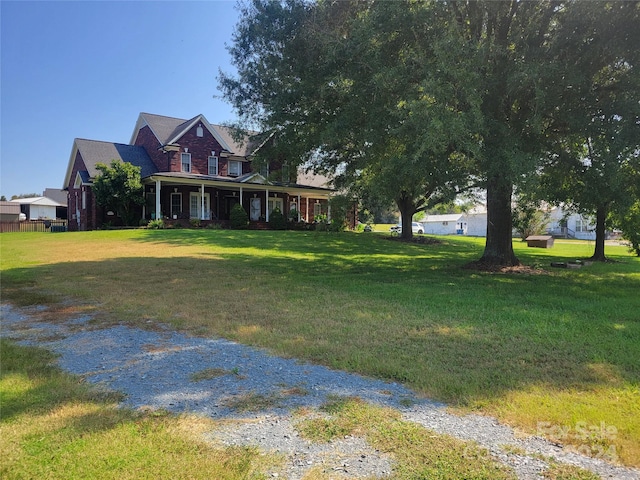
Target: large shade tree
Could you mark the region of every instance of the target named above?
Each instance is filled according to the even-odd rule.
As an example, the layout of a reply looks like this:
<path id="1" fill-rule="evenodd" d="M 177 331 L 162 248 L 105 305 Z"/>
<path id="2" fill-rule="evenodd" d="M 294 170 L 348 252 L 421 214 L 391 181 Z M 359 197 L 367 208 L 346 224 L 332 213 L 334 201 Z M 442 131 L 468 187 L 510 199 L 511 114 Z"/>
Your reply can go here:
<path id="1" fill-rule="evenodd" d="M 541 0 L 536 2 L 516 1 L 383 2 L 369 1 L 322 2 L 254 0 L 241 8 L 242 17 L 230 48 L 238 76 L 221 74 L 220 87 L 244 121 L 274 137 L 273 148 L 261 150 L 266 155 L 277 155 L 356 180 L 364 172 L 373 185 L 396 193 L 396 204 L 408 213 L 438 193 L 454 191 L 475 182 L 486 189 L 488 220 L 486 246 L 479 264 L 518 265 L 512 246 L 512 196 L 514 188 L 525 176 L 540 169 L 551 142 L 576 132 L 563 124 L 557 110 L 572 111 L 583 98 L 570 94 L 572 75 L 588 62 L 591 68 L 604 68 L 610 60 L 586 43 L 565 41 L 577 27 L 588 31 L 597 17 L 573 14 L 581 3 L 591 3 L 593 11 L 606 13 L 609 3 Z M 403 215 L 403 221 L 411 222 L 410 215 Z"/>
<path id="2" fill-rule="evenodd" d="M 94 179 L 92 188 L 98 205 L 115 212 L 125 225 L 135 225 L 138 206 L 144 205 L 144 188 L 141 182 L 140 168 L 129 163 L 117 160 L 113 160 L 109 165 L 100 163 L 95 166 L 101 173 Z"/>
<path id="3" fill-rule="evenodd" d="M 596 241 L 592 259 L 605 261 L 605 232 L 618 219 L 630 218 L 627 213 L 638 198 L 640 163 L 640 72 L 638 63 L 640 59 L 640 5 L 636 2 L 578 2 L 568 14 L 557 40 L 558 51 L 574 52 L 574 61 L 565 63 L 558 71 L 568 82 L 569 88 L 564 92 L 565 102 L 570 108 L 558 109 L 553 116 L 552 125 L 563 134 L 553 138 L 541 177 L 542 193 L 552 200 L 563 202 L 583 214 L 595 216 L 596 222 Z"/>
<path id="4" fill-rule="evenodd" d="M 260 151 L 265 156 L 281 156 L 318 171 L 330 172 L 340 187 L 376 190 L 395 202 L 402 215 L 404 237 L 410 237 L 412 215 L 429 204 L 449 199 L 471 182 L 467 159 L 478 144 L 476 107 L 478 103 L 473 83 L 475 71 L 468 63 L 469 56 L 451 57 L 452 42 L 442 42 L 434 16 L 444 14 L 439 4 L 392 2 L 323 2 L 315 4 L 294 1 L 280 3 L 257 0 L 244 7 L 231 51 L 239 78 L 221 74 L 221 88 L 243 119 L 253 123 L 252 127 L 267 132 L 276 140 Z M 462 53 L 464 46 L 460 41 L 455 50 Z M 457 75 L 455 81 L 444 81 Z"/>

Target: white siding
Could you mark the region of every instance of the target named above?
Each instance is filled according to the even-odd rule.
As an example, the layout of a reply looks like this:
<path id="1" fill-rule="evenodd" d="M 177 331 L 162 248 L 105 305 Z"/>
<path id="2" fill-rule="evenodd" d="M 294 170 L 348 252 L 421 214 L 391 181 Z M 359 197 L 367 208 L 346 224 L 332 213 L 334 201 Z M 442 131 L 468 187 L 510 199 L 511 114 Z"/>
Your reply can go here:
<path id="1" fill-rule="evenodd" d="M 463 217 L 467 224 L 467 230 L 465 234 L 471 236 L 485 237 L 487 230 L 487 213 L 477 213 L 473 214 L 467 214 Z"/>

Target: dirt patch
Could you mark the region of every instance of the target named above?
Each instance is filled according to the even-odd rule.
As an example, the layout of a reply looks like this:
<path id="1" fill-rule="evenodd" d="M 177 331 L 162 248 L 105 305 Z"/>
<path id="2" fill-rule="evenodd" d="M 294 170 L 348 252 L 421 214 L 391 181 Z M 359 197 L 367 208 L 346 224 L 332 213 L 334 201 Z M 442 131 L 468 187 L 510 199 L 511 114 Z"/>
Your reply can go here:
<path id="1" fill-rule="evenodd" d="M 480 261 L 474 261 L 463 266 L 463 269 L 494 273 L 508 274 L 531 275 L 548 275 L 551 273 L 544 269 L 535 266 L 521 265 L 510 266 L 498 265 Z"/>

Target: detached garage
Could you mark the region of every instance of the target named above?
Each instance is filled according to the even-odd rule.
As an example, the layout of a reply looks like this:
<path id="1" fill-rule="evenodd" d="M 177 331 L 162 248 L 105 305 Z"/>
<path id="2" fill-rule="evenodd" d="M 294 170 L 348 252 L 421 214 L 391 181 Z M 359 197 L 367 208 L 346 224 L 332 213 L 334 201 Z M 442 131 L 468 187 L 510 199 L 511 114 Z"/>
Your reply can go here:
<path id="1" fill-rule="evenodd" d="M 15 203 L 19 204 L 21 212 L 25 214 L 28 220 L 49 219 L 54 219 L 58 218 L 57 213 L 57 209 L 61 207 L 66 207 L 66 206 L 46 197 L 33 197 L 29 198 L 24 198 L 12 200 L 11 203 Z"/>

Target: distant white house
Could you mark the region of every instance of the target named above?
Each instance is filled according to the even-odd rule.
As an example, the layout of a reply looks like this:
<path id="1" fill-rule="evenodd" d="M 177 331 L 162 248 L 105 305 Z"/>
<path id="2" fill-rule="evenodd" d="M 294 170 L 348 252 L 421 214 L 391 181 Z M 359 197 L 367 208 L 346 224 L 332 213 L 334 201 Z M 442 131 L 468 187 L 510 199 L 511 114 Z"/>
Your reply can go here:
<path id="1" fill-rule="evenodd" d="M 425 234 L 446 235 L 465 234 L 467 227 L 467 222 L 463 219 L 465 214 L 461 213 L 455 214 L 433 215 L 428 215 L 422 222 Z"/>
<path id="2" fill-rule="evenodd" d="M 593 220 L 576 213 L 572 213 L 565 210 L 561 207 L 552 207 L 549 212 L 550 217 L 550 222 L 547 228 L 548 233 L 556 237 L 576 238 L 586 240 L 595 240 L 595 223 L 592 223 Z"/>
<path id="3" fill-rule="evenodd" d="M 485 209 L 475 209 L 469 212 L 453 214 L 437 215 L 429 215 L 423 220 L 424 230 L 425 234 L 444 235 L 449 235 L 486 236 L 487 220 L 487 215 Z"/>
<path id="4" fill-rule="evenodd" d="M 30 198 L 23 198 L 12 200 L 10 202 L 19 204 L 21 212 L 25 214 L 28 220 L 49 219 L 57 219 L 56 209 L 60 207 L 65 207 L 67 206 L 46 197 L 32 197 Z"/>

